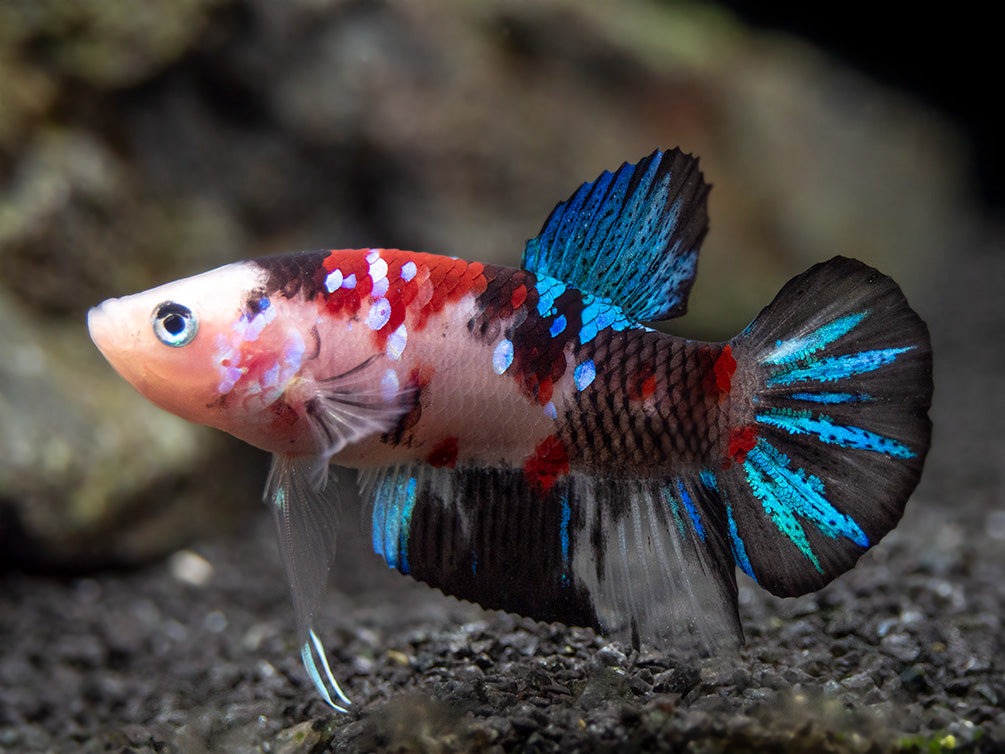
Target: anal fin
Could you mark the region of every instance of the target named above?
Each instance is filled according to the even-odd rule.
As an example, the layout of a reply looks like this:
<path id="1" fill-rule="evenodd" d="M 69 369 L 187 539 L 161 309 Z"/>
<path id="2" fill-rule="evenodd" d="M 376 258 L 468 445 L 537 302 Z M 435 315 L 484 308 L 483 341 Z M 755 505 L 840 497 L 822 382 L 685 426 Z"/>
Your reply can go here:
<path id="1" fill-rule="evenodd" d="M 725 517 L 714 490 L 697 482 L 674 479 L 646 480 L 598 480 L 574 474 L 559 479 L 545 495 L 527 483 L 521 470 L 433 468 L 422 464 L 374 470 L 361 478 L 375 550 L 387 564 L 459 598 L 543 621 L 593 627 L 619 640 L 707 652 L 738 643 L 740 638 L 734 565 L 725 533 Z"/>

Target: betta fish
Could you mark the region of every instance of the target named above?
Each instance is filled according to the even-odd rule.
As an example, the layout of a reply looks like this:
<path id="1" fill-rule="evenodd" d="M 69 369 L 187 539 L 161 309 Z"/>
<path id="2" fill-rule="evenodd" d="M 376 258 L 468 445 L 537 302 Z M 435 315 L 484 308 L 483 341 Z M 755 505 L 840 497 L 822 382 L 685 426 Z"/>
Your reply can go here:
<path id="1" fill-rule="evenodd" d="M 334 679 L 315 625 L 339 529 L 331 465 L 357 469 L 373 550 L 388 566 L 467 601 L 537 619 L 588 627 L 632 644 L 713 652 L 741 642 L 736 567 L 774 595 L 793 596 L 817 590 L 851 567 L 897 523 L 918 480 L 930 442 L 931 352 L 927 329 L 894 281 L 859 261 L 838 256 L 793 278 L 745 330 L 727 342 L 700 342 L 667 334 L 645 325 L 684 314 L 706 228 L 708 188 L 694 158 L 674 148 L 604 173 L 558 204 L 525 249 L 520 269 L 386 248 L 310 251 L 240 262 L 97 306 L 87 316 L 91 338 L 116 371 L 152 402 L 190 421 L 214 426 L 273 454 L 265 497 L 271 509 L 292 595 L 304 667 L 324 700 L 341 711 L 349 701 Z"/>

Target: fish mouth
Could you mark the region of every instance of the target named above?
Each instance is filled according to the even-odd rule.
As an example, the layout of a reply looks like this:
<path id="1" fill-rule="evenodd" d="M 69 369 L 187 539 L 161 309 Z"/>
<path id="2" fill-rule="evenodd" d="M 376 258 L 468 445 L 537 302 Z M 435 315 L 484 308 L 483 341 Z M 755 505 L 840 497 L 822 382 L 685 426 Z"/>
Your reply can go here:
<path id="1" fill-rule="evenodd" d="M 105 347 L 109 341 L 109 334 L 111 327 L 111 318 L 106 306 L 107 301 L 97 306 L 90 308 L 87 315 L 87 325 L 89 334 L 92 341 L 103 354 L 105 354 Z"/>
<path id="2" fill-rule="evenodd" d="M 116 354 L 121 352 L 129 343 L 138 339 L 138 333 L 133 333 L 127 325 L 128 319 L 128 312 L 119 299 L 109 299 L 92 308 L 87 313 L 87 326 L 91 340 L 109 363 L 118 370 Z"/>

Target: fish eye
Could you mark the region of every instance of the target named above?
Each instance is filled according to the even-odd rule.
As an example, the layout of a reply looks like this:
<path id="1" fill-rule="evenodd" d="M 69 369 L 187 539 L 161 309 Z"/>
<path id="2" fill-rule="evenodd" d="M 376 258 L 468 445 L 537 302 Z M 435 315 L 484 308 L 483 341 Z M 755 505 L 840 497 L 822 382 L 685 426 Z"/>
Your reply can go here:
<path id="1" fill-rule="evenodd" d="M 163 343 L 172 347 L 182 347 L 191 342 L 198 330 L 198 318 L 189 308 L 169 300 L 158 305 L 153 311 L 151 320 L 155 335 Z"/>

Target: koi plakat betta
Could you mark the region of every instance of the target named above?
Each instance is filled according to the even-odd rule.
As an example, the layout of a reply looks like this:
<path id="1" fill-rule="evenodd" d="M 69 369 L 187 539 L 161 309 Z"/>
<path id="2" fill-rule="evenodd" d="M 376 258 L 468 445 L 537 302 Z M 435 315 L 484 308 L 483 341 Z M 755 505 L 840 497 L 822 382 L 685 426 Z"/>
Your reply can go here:
<path id="1" fill-rule="evenodd" d="M 112 366 L 151 402 L 186 419 L 216 427 L 274 454 L 265 496 L 271 509 L 293 600 L 303 663 L 319 694 L 337 710 L 350 703 L 335 680 L 313 619 L 325 588 L 339 527 L 331 465 L 356 468 L 374 552 L 389 566 L 462 599 L 540 620 L 592 627 L 610 637 L 637 645 L 711 652 L 741 642 L 736 568 L 776 595 L 793 596 L 817 590 L 848 569 L 896 525 L 918 480 L 930 442 L 931 352 L 927 329 L 893 281 L 860 261 L 836 256 L 793 278 L 747 328 L 728 342 L 697 342 L 646 327 L 684 313 L 707 223 L 707 186 L 693 156 L 661 150 L 584 185 L 552 211 L 516 269 L 424 253 L 378 248 L 313 251 L 245 261 L 101 304 L 88 314 L 91 337 Z"/>

